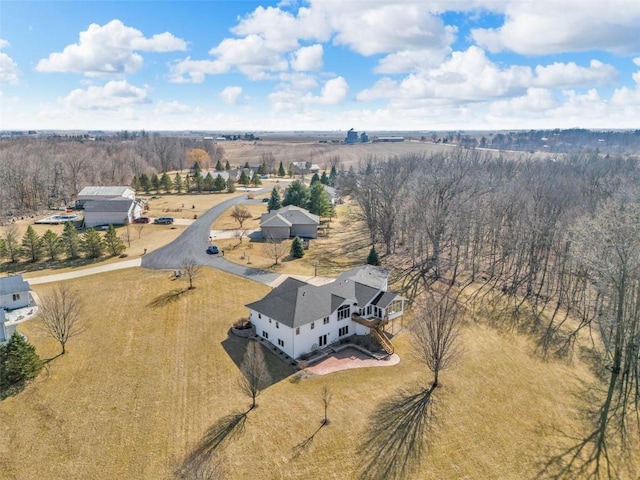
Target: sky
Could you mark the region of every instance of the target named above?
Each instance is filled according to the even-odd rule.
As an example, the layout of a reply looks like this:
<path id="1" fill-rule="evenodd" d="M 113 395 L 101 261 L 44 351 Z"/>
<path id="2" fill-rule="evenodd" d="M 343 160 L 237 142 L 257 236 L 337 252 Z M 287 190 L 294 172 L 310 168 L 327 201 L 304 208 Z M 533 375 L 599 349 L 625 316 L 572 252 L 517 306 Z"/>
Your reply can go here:
<path id="1" fill-rule="evenodd" d="M 236 131 L 359 130 L 433 131 L 571 128 L 615 129 L 640 128 L 640 0 L 392 0 L 174 1 L 0 1 L 0 129 L 163 130 Z"/>

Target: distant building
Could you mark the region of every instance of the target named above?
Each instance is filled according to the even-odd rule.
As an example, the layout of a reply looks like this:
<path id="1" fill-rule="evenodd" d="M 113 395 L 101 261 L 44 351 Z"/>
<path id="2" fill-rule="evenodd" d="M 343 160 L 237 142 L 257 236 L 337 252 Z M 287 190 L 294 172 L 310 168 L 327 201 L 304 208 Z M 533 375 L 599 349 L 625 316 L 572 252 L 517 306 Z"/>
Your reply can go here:
<path id="1" fill-rule="evenodd" d="M 366 132 L 363 132 L 360 136 L 360 142 L 363 143 L 367 143 L 370 141 L 369 138 L 369 137 Z"/>
<path id="2" fill-rule="evenodd" d="M 400 136 L 380 136 L 378 137 L 374 137 L 373 141 L 376 142 L 404 142 L 404 137 Z"/>
<path id="3" fill-rule="evenodd" d="M 358 132 L 354 131 L 352 127 L 347 133 L 347 136 L 345 140 L 345 144 L 353 144 L 358 143 Z"/>
<path id="4" fill-rule="evenodd" d="M 135 192 L 131 187 L 123 186 L 86 186 L 79 193 L 76 202 L 76 208 L 81 209 L 84 207 L 87 202 L 94 201 L 116 199 L 126 199 L 135 200 Z"/>

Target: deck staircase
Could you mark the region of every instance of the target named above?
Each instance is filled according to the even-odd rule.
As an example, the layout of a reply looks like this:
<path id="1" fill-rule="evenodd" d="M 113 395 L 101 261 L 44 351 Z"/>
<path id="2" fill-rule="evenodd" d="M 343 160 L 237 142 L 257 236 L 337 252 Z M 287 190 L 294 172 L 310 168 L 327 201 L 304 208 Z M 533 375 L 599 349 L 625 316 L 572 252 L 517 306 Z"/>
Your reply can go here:
<path id="1" fill-rule="evenodd" d="M 376 317 L 364 318 L 356 314 L 352 314 L 352 320 L 355 322 L 368 327 L 373 338 L 377 340 L 388 355 L 392 355 L 394 353 L 394 349 L 393 345 L 387 337 L 382 327 L 389 321 Z"/>

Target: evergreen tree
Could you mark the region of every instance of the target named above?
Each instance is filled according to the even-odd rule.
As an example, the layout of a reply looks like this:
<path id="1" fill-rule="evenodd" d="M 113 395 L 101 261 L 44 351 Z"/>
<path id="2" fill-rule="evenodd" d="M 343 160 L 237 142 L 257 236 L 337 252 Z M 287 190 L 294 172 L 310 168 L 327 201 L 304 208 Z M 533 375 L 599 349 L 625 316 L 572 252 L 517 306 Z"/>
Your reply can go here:
<path id="1" fill-rule="evenodd" d="M 161 177 L 160 181 L 161 185 L 161 187 L 167 194 L 171 191 L 173 187 L 173 183 L 170 177 L 167 172 L 164 172 Z"/>
<path id="2" fill-rule="evenodd" d="M 281 160 L 279 165 L 278 172 L 278 176 L 282 178 L 285 177 L 286 173 L 282 162 Z"/>
<path id="3" fill-rule="evenodd" d="M 140 185 L 142 190 L 148 195 L 150 193 L 151 187 L 151 183 L 149 177 L 145 174 L 141 174 L 139 178 Z"/>
<path id="4" fill-rule="evenodd" d="M 156 194 L 159 194 L 160 189 L 161 185 L 159 177 L 154 173 L 150 179 L 151 185 L 155 191 Z"/>
<path id="5" fill-rule="evenodd" d="M 37 354 L 34 347 L 20 334 L 14 333 L 7 343 L 0 346 L 0 398 L 6 395 L 19 391 L 28 380 L 35 379 L 43 367 L 43 363 Z"/>
<path id="6" fill-rule="evenodd" d="M 330 199 L 322 183 L 318 181 L 311 186 L 309 195 L 308 208 L 309 212 L 324 217 L 329 216 L 332 207 Z"/>
<path id="7" fill-rule="evenodd" d="M 311 178 L 310 185 L 312 185 L 318 182 L 320 182 L 320 178 L 317 173 L 314 173 Z"/>
<path id="8" fill-rule="evenodd" d="M 199 162 L 197 161 L 193 164 L 192 171 L 194 176 L 198 176 L 201 175 L 202 169 Z"/>
<path id="9" fill-rule="evenodd" d="M 368 265 L 379 266 L 381 265 L 380 259 L 375 247 L 372 247 L 367 258 L 366 262 Z"/>
<path id="10" fill-rule="evenodd" d="M 227 171 L 229 171 L 231 169 L 228 159 L 225 164 L 225 168 L 223 168 Z"/>
<path id="11" fill-rule="evenodd" d="M 230 176 L 227 180 L 226 184 L 227 192 L 229 193 L 233 193 L 236 191 L 235 184 L 235 183 Z"/>
<path id="12" fill-rule="evenodd" d="M 81 240 L 81 247 L 87 258 L 98 258 L 102 255 L 103 247 L 104 247 L 103 240 L 99 233 L 92 228 L 88 228 Z"/>
<path id="13" fill-rule="evenodd" d="M 200 173 L 196 174 L 194 173 L 193 177 L 192 178 L 195 189 L 198 193 L 201 193 L 203 189 L 203 183 L 204 179 Z"/>
<path id="14" fill-rule="evenodd" d="M 254 173 L 251 179 L 251 184 L 256 187 L 257 187 L 262 184 L 262 182 L 258 173 Z"/>
<path id="15" fill-rule="evenodd" d="M 214 190 L 214 180 L 212 174 L 211 176 L 211 172 L 207 172 L 207 174 L 204 179 L 203 184 L 204 191 L 211 192 Z"/>
<path id="16" fill-rule="evenodd" d="M 5 239 L 4 241 L 4 238 L 0 238 L 0 260 L 8 255 Z"/>
<path id="17" fill-rule="evenodd" d="M 215 170 L 219 172 L 224 170 L 224 168 L 220 160 L 218 160 L 215 166 Z"/>
<path id="18" fill-rule="evenodd" d="M 309 199 L 309 190 L 307 186 L 303 184 L 300 180 L 294 180 L 285 191 L 284 197 L 282 203 L 283 206 L 291 205 L 296 206 L 303 208 L 307 208 L 308 203 Z"/>
<path id="19" fill-rule="evenodd" d="M 223 191 L 226 187 L 226 182 L 223 177 L 219 174 L 218 174 L 214 180 L 214 191 L 219 192 Z"/>
<path id="20" fill-rule="evenodd" d="M 142 185 L 141 187 L 140 179 L 136 176 L 134 176 L 131 184 L 132 188 L 138 193 L 142 190 Z"/>
<path id="21" fill-rule="evenodd" d="M 187 193 L 188 194 L 191 190 L 192 185 L 191 178 L 188 174 L 185 178 L 184 189 L 185 187 L 185 193 Z"/>
<path id="22" fill-rule="evenodd" d="M 293 165 L 292 163 L 289 163 L 288 168 L 288 172 L 287 172 L 289 177 L 292 178 L 293 178 L 294 174 Z"/>
<path id="23" fill-rule="evenodd" d="M 80 248 L 81 240 L 79 235 L 76 229 L 72 223 L 68 221 L 65 223 L 64 228 L 61 239 L 64 249 L 68 257 L 74 259 L 79 257 Z"/>
<path id="24" fill-rule="evenodd" d="M 320 182 L 324 185 L 329 185 L 329 178 L 326 173 L 324 170 L 320 178 Z"/>
<path id="25" fill-rule="evenodd" d="M 331 167 L 329 178 L 329 185 L 333 187 L 336 185 L 337 173 L 335 165 Z"/>
<path id="26" fill-rule="evenodd" d="M 268 212 L 282 208 L 282 201 L 278 190 L 275 186 L 272 190 L 271 195 L 269 199 L 268 206 Z"/>
<path id="27" fill-rule="evenodd" d="M 248 161 L 246 161 L 244 167 L 244 168 L 249 169 L 251 168 L 248 163 Z"/>
<path id="28" fill-rule="evenodd" d="M 290 255 L 294 258 L 301 258 L 305 255 L 303 244 L 300 238 L 296 236 L 292 242 L 290 251 Z"/>
<path id="29" fill-rule="evenodd" d="M 30 258 L 33 263 L 40 259 L 42 251 L 42 245 L 41 240 L 39 236 L 35 231 L 31 225 L 27 229 L 24 236 L 22 240 L 22 244 L 24 255 Z"/>
<path id="30" fill-rule="evenodd" d="M 264 160 L 259 167 L 257 173 L 260 175 L 265 175 L 268 173 L 267 170 L 267 166 Z"/>
<path id="31" fill-rule="evenodd" d="M 58 235 L 49 228 L 42 237 L 42 244 L 44 249 L 49 256 L 52 261 L 56 260 L 57 256 L 61 249 L 61 239 L 59 235 Z"/>
<path id="32" fill-rule="evenodd" d="M 182 193 L 183 187 L 183 181 L 181 176 L 180 173 L 176 173 L 173 183 L 175 189 L 178 194 Z"/>
<path id="33" fill-rule="evenodd" d="M 118 236 L 115 228 L 111 223 L 104 237 L 103 241 L 106 248 L 109 253 L 113 256 L 120 255 L 126 248 L 122 240 Z"/>
<path id="34" fill-rule="evenodd" d="M 251 181 L 243 169 L 238 180 L 238 182 L 240 185 L 247 186 L 250 182 Z"/>
<path id="35" fill-rule="evenodd" d="M 7 255 L 12 263 L 17 262 L 21 252 L 20 245 L 18 237 L 18 233 L 17 228 L 13 227 L 6 228 L 4 239 L 4 248 L 6 249 Z"/>

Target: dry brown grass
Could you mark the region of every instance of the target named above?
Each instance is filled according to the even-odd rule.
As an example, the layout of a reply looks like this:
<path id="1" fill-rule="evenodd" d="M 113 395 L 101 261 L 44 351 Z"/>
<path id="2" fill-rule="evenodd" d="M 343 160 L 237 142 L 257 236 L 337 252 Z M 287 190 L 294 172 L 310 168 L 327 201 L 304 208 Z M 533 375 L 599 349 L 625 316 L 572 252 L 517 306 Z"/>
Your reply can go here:
<path id="1" fill-rule="evenodd" d="M 0 403 L 0 468 L 3 478 L 132 478 L 149 479 L 170 478 L 173 469 L 199 442 L 208 429 L 226 415 L 247 410 L 250 400 L 240 395 L 235 383 L 245 341 L 226 334 L 231 322 L 246 314 L 243 305 L 264 295 L 268 288 L 207 268 L 193 290 L 173 297 L 169 293 L 186 285 L 170 281 L 166 272 L 133 269 L 88 277 L 70 282 L 86 300 L 90 329 L 69 343 L 69 353 L 52 361 L 45 372 L 21 394 Z M 573 394 L 580 379 L 591 379 L 585 366 L 541 361 L 531 354 L 532 346 L 526 338 L 516 335 L 502 335 L 490 328 L 471 323 L 463 332 L 464 354 L 456 367 L 442 374 L 443 387 L 438 390 L 438 421 L 435 439 L 417 479 L 464 478 L 531 478 L 537 473 L 537 462 L 559 446 L 558 439 L 550 435 L 552 426 L 571 431 L 580 429 Z M 358 459 L 357 450 L 376 405 L 402 387 L 429 378 L 410 356 L 406 331 L 393 340 L 402 361 L 396 367 L 351 370 L 294 382 L 286 378 L 292 371 L 272 355 L 267 354 L 270 369 L 278 380 L 258 398 L 259 407 L 248 414 L 244 432 L 221 452 L 226 478 L 342 479 L 356 478 Z M 45 359 L 56 355 L 59 348 L 33 322 L 20 325 Z M 320 392 L 326 384 L 334 395 L 329 411 L 330 424 L 319 431 L 307 449 L 297 456 L 295 447 L 316 431 L 322 419 Z M 51 288 L 43 285 L 35 288 L 40 295 Z"/>

